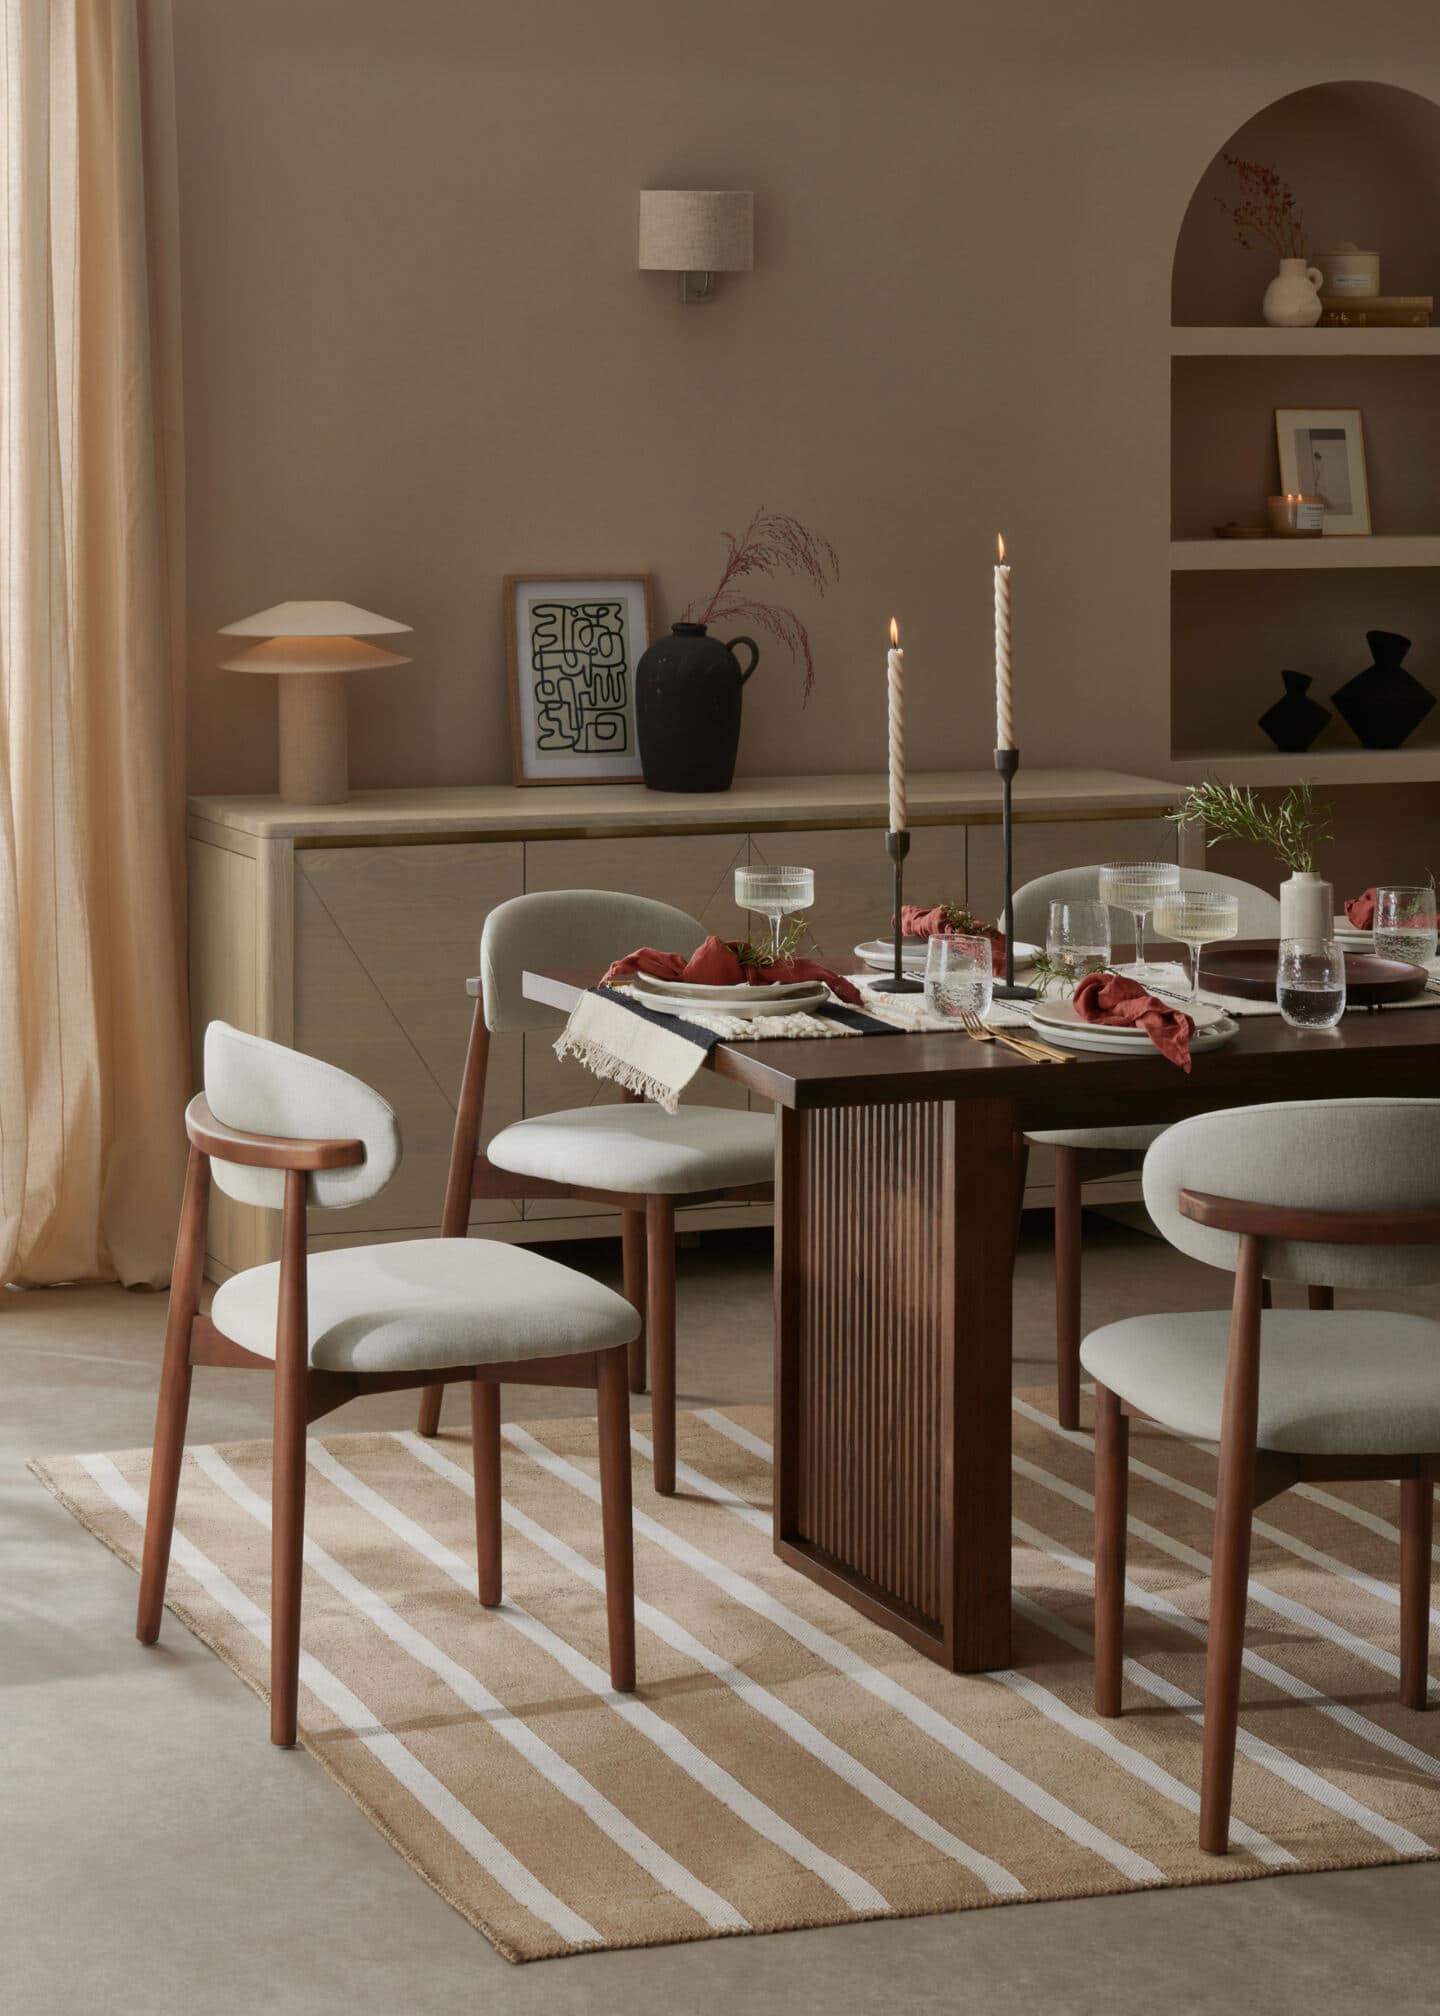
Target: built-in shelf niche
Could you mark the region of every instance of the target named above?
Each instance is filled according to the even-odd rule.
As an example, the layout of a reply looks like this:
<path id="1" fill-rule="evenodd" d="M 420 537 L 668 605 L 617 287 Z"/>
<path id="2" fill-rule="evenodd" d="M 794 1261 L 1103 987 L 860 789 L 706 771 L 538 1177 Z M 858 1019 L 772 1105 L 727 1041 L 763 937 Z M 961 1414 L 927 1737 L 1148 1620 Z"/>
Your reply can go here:
<path id="1" fill-rule="evenodd" d="M 1400 752 L 1363 751 L 1337 718 L 1309 753 L 1282 756 L 1258 729 L 1258 716 L 1280 695 L 1282 668 L 1309 672 L 1320 701 L 1368 662 L 1365 631 L 1398 629 L 1415 640 L 1408 664 L 1433 691 L 1440 685 L 1440 330 L 1283 330 L 1264 327 L 1259 304 L 1276 262 L 1268 249 L 1244 251 L 1216 198 L 1230 199 L 1236 186 L 1225 153 L 1272 164 L 1297 193 L 1310 255 L 1346 240 L 1379 251 L 1385 293 L 1440 293 L 1440 105 L 1391 85 L 1339 82 L 1298 91 L 1257 113 L 1220 148 L 1195 189 L 1180 230 L 1172 275 L 1171 746 L 1173 759 L 1257 784 L 1316 774 L 1341 783 L 1440 779 L 1440 707 Z M 1290 406 L 1357 408 L 1363 416 L 1373 536 L 1292 540 L 1220 541 L 1213 531 L 1221 523 L 1264 524 L 1266 498 L 1280 488 L 1273 412 Z"/>

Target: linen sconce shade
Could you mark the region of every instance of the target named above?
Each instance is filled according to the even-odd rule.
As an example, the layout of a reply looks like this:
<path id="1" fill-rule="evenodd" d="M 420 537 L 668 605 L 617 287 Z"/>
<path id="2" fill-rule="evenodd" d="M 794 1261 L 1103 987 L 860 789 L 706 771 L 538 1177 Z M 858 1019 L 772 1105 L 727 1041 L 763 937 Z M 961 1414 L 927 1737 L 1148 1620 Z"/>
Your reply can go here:
<path id="1" fill-rule="evenodd" d="M 682 300 L 703 300 L 711 297 L 711 274 L 724 271 L 747 271 L 753 268 L 753 193 L 749 191 L 644 190 L 640 192 L 638 266 L 643 270 L 675 271 L 682 274 Z"/>
<path id="2" fill-rule="evenodd" d="M 284 602 L 225 627 L 220 634 L 263 640 L 221 662 L 221 670 L 279 675 L 279 794 L 286 802 L 308 804 L 339 803 L 348 796 L 348 728 L 343 673 L 410 663 L 406 657 L 361 641 L 365 637 L 409 632 L 409 626 L 345 602 Z"/>

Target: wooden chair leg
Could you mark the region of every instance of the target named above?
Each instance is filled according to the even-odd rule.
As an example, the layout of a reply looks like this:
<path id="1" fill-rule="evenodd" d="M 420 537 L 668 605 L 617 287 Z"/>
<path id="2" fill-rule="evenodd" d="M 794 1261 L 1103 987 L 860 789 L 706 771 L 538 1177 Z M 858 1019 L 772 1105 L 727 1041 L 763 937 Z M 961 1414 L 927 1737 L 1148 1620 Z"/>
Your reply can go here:
<path id="1" fill-rule="evenodd" d="M 1430 1631 L 1431 1575 L 1435 1485 L 1429 1477 L 1403 1479 L 1401 1483 L 1401 1652 L 1400 1701 L 1408 1708 L 1422 1711 L 1428 1707 L 1428 1666 Z"/>
<path id="2" fill-rule="evenodd" d="M 432 1438 L 438 1434 L 445 1387 L 439 1384 L 422 1389 L 417 1424 L 418 1433 L 423 1437 Z"/>
<path id="3" fill-rule="evenodd" d="M 471 1382 L 473 1464 L 479 1600 L 483 1607 L 497 1607 L 502 1599 L 501 1455 L 500 1414 L 500 1389 L 497 1383 L 477 1379 Z"/>
<path id="4" fill-rule="evenodd" d="M 616 1691 L 632 1692 L 636 1687 L 631 1462 L 627 1347 L 622 1347 L 596 1355 L 600 1478 L 611 1680 Z"/>
<path id="5" fill-rule="evenodd" d="M 301 1171 L 286 1171 L 276 1346 L 272 1467 L 271 1741 L 284 1748 L 296 1742 L 303 1558 L 307 1421 L 308 1329 L 305 1251 L 307 1176 Z"/>
<path id="6" fill-rule="evenodd" d="M 1260 1349 L 1260 1240 L 1248 1234 L 1241 1239 L 1224 1394 L 1217 1488 L 1205 1693 L 1199 1844 L 1206 1853 L 1225 1854 L 1228 1848 L 1255 1488 Z"/>
<path id="7" fill-rule="evenodd" d="M 646 1305 L 646 1214 L 637 1210 L 622 1213 L 623 1287 L 624 1296 L 641 1315 L 641 1329 L 628 1347 L 629 1387 L 633 1393 L 644 1393 L 647 1385 L 647 1348 L 645 1323 Z"/>
<path id="8" fill-rule="evenodd" d="M 1078 1152 L 1073 1148 L 1060 1146 L 1054 1150 L 1055 1214 L 1055 1268 L 1058 1414 L 1061 1427 L 1074 1430 L 1080 1426 L 1081 1259 L 1082 1215 Z"/>
<path id="9" fill-rule="evenodd" d="M 1335 1307 L 1335 1292 L 1333 1286 L 1323 1285 L 1310 1285 L 1307 1290 L 1308 1306 L 1311 1311 L 1333 1311 Z"/>
<path id="10" fill-rule="evenodd" d="M 166 1325 L 153 1448 L 136 1627 L 137 1638 L 148 1645 L 158 1639 L 161 1623 L 191 1387 L 190 1340 L 202 1269 L 210 1170 L 209 1159 L 192 1146 L 189 1158 Z"/>
<path id="11" fill-rule="evenodd" d="M 476 997 L 454 1128 L 441 1221 L 441 1237 L 464 1238 L 468 1233 L 477 1153 L 488 1070 L 489 1036 L 482 993 Z M 418 1434 L 431 1439 L 438 1433 L 445 1387 L 437 1383 L 422 1390 L 417 1423 Z"/>
<path id="12" fill-rule="evenodd" d="M 675 1238 L 673 1197 L 651 1195 L 646 1207 L 647 1330 L 651 1368 L 652 1394 L 652 1437 L 654 1448 L 654 1487 L 660 1495 L 672 1495 L 675 1487 L 676 1401 L 675 1348 Z"/>
<path id="13" fill-rule="evenodd" d="M 1117 1395 L 1097 1383 L 1095 1395 L 1095 1712 L 1106 1717 L 1120 1716 L 1121 1709 L 1128 1497 L 1129 1422 Z"/>

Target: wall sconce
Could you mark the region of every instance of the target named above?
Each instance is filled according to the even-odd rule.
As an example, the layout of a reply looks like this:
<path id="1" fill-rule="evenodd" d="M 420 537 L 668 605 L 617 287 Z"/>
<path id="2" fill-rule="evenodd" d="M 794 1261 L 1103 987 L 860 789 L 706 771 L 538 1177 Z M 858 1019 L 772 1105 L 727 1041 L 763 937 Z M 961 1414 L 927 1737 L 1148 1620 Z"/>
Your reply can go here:
<path id="1" fill-rule="evenodd" d="M 714 297 L 713 274 L 726 271 L 747 271 L 753 268 L 753 192 L 747 191 L 644 190 L 640 191 L 638 267 L 642 270 L 677 271 L 681 276 L 681 302 L 701 303 Z"/>

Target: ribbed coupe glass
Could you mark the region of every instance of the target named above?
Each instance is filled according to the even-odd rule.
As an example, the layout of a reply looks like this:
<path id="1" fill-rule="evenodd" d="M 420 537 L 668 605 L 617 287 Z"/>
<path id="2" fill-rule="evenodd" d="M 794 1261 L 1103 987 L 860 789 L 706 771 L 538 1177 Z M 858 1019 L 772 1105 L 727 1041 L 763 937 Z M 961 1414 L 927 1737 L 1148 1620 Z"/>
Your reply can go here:
<path id="1" fill-rule="evenodd" d="M 814 899 L 814 874 L 810 868 L 790 866 L 775 867 L 745 867 L 735 869 L 735 900 L 742 909 L 763 913 L 769 919 L 771 930 L 771 958 L 779 957 L 783 919 L 788 914 L 812 907 Z"/>
<path id="2" fill-rule="evenodd" d="M 1199 969 L 1201 945 L 1231 939 L 1238 935 L 1238 897 L 1234 894 L 1216 890 L 1178 888 L 1165 891 L 1155 902 L 1152 924 L 1157 935 L 1186 943 L 1191 956 L 1189 1000 L 1193 1003 L 1199 999 Z"/>
<path id="3" fill-rule="evenodd" d="M 1163 894 L 1180 888 L 1179 866 L 1172 862 L 1106 863 L 1099 870 L 1098 894 L 1101 900 L 1111 906 L 1129 911 L 1134 921 L 1135 959 L 1119 971 L 1146 982 L 1163 977 L 1162 969 L 1147 963 L 1145 957 L 1145 920 Z"/>

